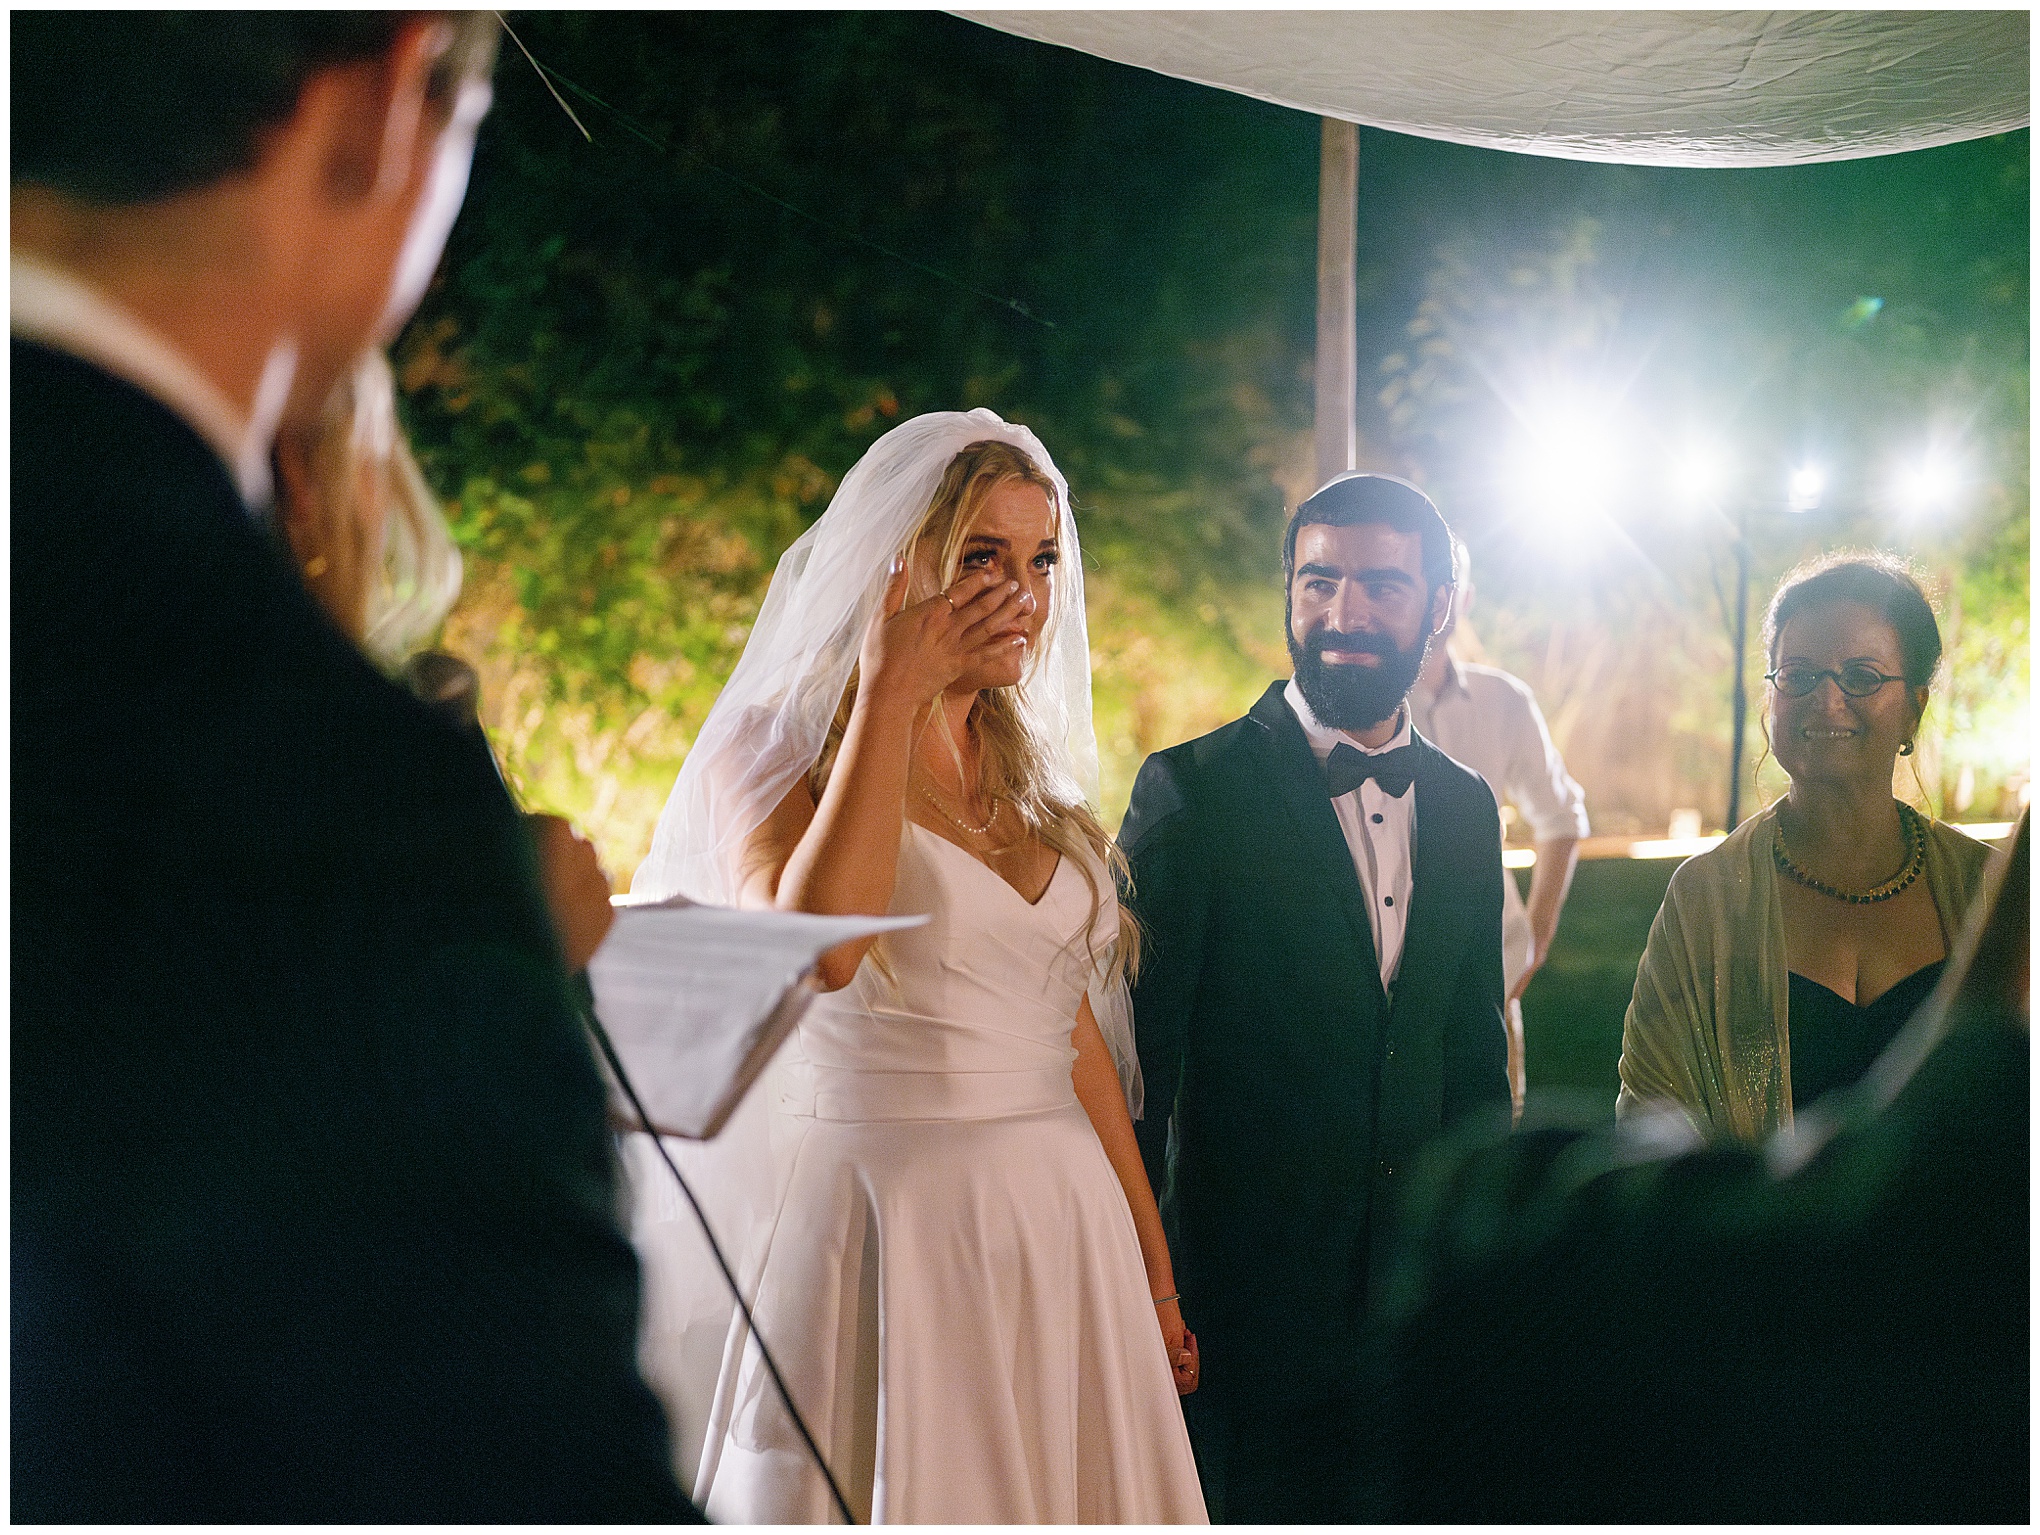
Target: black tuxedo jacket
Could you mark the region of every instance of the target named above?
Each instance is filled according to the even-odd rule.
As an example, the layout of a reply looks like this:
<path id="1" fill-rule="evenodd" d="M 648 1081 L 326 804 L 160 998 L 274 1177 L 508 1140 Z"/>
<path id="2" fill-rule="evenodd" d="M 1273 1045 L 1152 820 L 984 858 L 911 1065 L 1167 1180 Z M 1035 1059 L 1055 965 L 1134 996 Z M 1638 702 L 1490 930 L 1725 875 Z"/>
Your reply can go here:
<path id="1" fill-rule="evenodd" d="M 691 1511 L 672 1480 L 663 1415 L 636 1372 L 637 1263 L 617 1223 L 618 1183 L 597 1072 L 575 1017 L 520 820 L 479 747 L 379 675 L 327 622 L 198 435 L 143 393 L 67 356 L 19 341 L 12 346 L 12 1514 L 33 1521 L 473 1521 L 685 1519 Z"/>
<path id="2" fill-rule="evenodd" d="M 1456 1115 L 1480 1105 L 1507 1106 L 1501 939 L 1502 874 L 1497 806 L 1483 780 L 1418 738 L 1411 912 L 1392 1005 L 1383 988 L 1364 897 L 1319 766 L 1277 683 L 1244 718 L 1145 761 L 1120 836 L 1133 868 L 1130 903 L 1146 931 L 1134 1005 L 1147 1104 L 1138 1137 L 1172 1231 L 1177 1276 L 1211 1388 L 1310 1395 L 1348 1390 L 1380 1234 L 1419 1146 Z"/>

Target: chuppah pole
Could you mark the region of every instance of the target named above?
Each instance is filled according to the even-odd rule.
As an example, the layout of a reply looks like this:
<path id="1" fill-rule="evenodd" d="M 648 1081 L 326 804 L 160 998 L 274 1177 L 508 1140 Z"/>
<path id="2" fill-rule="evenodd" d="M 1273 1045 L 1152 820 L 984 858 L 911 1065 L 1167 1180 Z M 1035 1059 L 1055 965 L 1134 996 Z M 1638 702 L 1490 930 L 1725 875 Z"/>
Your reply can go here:
<path id="1" fill-rule="evenodd" d="M 1322 122 L 1318 248 L 1318 284 L 1315 374 L 1315 455 L 1317 484 L 1356 467 L 1357 388 L 1356 288 L 1358 125 L 1328 116 Z"/>

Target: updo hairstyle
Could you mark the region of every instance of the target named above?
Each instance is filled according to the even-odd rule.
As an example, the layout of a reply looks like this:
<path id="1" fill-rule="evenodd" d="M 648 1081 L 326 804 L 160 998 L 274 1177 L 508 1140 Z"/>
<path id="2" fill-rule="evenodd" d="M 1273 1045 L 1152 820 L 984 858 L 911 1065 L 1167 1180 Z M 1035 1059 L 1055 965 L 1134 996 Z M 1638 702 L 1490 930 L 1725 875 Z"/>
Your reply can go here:
<path id="1" fill-rule="evenodd" d="M 1904 681 L 1909 688 L 1928 688 L 1936 675 L 1942 655 L 1942 639 L 1932 605 L 1905 561 L 1885 551 L 1837 551 L 1802 563 L 1787 574 L 1768 606 L 1761 635 L 1770 665 L 1776 667 L 1778 638 L 1786 623 L 1797 614 L 1843 602 L 1856 602 L 1878 613 L 1891 625 L 1899 642 Z"/>

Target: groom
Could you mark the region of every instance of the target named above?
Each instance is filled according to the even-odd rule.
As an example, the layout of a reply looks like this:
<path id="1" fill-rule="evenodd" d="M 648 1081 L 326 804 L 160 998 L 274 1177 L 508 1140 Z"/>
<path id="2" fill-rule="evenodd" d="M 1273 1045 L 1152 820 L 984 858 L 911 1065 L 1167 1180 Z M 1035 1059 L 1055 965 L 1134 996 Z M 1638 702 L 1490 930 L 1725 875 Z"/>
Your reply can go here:
<path id="1" fill-rule="evenodd" d="M 1501 948 L 1502 876 L 1498 811 L 1485 783 L 1412 732 L 1404 699 L 1449 611 L 1451 535 L 1433 503 L 1412 485 L 1387 475 L 1343 474 L 1300 505 L 1284 538 L 1291 682 L 1273 684 L 1244 719 L 1146 760 L 1120 835 L 1132 867 L 1132 905 L 1148 936 L 1133 1003 L 1149 1112 L 1138 1128 L 1148 1171 L 1171 1222 L 1184 1307 L 1202 1337 L 1203 1383 L 1187 1403 L 1213 1518 L 1258 1523 L 1348 1522 L 1364 1513 L 1353 1478 L 1358 1346 L 1388 1223 L 1416 1152 L 1441 1126 L 1474 1107 L 1508 1113 Z"/>

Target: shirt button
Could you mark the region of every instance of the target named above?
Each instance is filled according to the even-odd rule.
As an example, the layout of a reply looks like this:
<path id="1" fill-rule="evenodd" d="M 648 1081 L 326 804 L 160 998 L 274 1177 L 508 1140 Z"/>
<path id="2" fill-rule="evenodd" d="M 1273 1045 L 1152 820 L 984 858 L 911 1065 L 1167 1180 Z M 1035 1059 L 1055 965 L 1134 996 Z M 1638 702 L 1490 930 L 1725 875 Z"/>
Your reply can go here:
<path id="1" fill-rule="evenodd" d="M 1392 895 L 1383 896 L 1384 905 L 1391 907 L 1394 905 L 1394 900 Z"/>
<path id="2" fill-rule="evenodd" d="M 1374 824 L 1382 824 L 1384 819 L 1381 813 L 1373 813 L 1371 819 Z"/>

